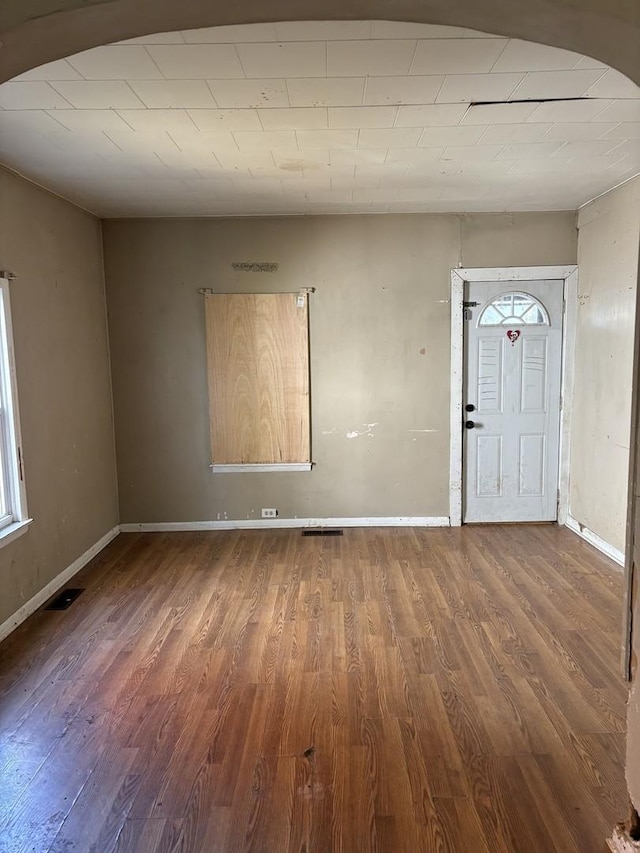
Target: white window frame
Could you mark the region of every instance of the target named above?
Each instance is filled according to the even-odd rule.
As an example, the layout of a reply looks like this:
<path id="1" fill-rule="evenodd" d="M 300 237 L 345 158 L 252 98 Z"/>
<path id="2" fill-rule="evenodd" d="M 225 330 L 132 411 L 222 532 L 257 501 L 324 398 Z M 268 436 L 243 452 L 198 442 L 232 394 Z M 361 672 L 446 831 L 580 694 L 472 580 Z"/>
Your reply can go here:
<path id="1" fill-rule="evenodd" d="M 550 326 L 550 320 L 548 312 L 544 305 L 540 301 L 530 294 L 524 291 L 513 291 L 500 294 L 485 305 L 479 316 L 476 324 L 476 328 L 495 328 L 503 326 Z M 531 306 L 520 316 L 511 315 L 507 316 L 503 315 L 499 323 L 484 323 L 483 319 L 487 313 L 488 309 L 493 308 L 500 314 L 500 308 L 495 306 L 495 303 L 506 295 L 513 297 L 517 295 L 527 297 L 535 304 L 543 318 L 542 322 L 537 322 L 530 323 L 526 321 L 522 321 L 532 306 Z"/>
<path id="2" fill-rule="evenodd" d="M 25 532 L 32 520 L 28 516 L 17 389 L 10 296 L 10 283 L 8 278 L 0 276 L 0 451 L 5 479 L 5 489 L 7 508 L 7 513 L 0 518 L 0 548 Z"/>

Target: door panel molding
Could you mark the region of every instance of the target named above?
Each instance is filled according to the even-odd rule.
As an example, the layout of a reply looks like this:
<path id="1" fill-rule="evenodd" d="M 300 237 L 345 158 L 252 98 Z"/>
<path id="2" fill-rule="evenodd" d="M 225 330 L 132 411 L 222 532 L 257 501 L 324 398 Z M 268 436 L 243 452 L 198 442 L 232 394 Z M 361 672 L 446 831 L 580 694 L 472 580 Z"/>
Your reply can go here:
<path id="1" fill-rule="evenodd" d="M 559 471 L 560 408 L 562 355 L 563 279 L 541 279 L 524 282 L 465 282 L 464 361 L 464 402 L 477 408 L 465 427 L 474 422 L 476 429 L 465 429 L 463 441 L 463 523 L 476 522 L 556 521 Z M 542 310 L 535 310 L 527 323 L 519 319 L 519 312 L 525 308 L 529 298 Z M 483 442 L 482 436 L 503 437 L 501 442 Z M 485 314 L 490 322 L 481 322 Z"/>
<path id="2" fill-rule="evenodd" d="M 462 500 L 463 474 L 462 461 L 463 439 L 462 428 L 463 420 L 464 338 L 463 303 L 465 282 L 493 282 L 502 281 L 510 283 L 554 279 L 563 281 L 564 308 L 561 378 L 560 445 L 558 524 L 565 524 L 568 515 L 569 491 L 570 436 L 574 373 L 575 330 L 578 275 L 577 265 L 482 268 L 459 268 L 451 270 L 451 372 L 450 395 L 450 526 L 460 526 L 462 522 Z"/>

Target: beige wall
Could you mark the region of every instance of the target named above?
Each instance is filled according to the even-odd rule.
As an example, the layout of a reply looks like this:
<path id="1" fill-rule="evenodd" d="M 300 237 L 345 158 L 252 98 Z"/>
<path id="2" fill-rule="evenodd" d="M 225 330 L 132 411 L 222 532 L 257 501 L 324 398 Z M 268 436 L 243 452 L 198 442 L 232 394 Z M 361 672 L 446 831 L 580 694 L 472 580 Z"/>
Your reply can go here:
<path id="1" fill-rule="evenodd" d="M 90 215 L 11 174 L 0 170 L 0 268 L 14 272 L 19 279 L 10 287 L 28 505 L 34 522 L 23 536 L 0 549 L 0 625 L 118 522 L 117 497 L 103 278 L 100 223 Z"/>
<path id="2" fill-rule="evenodd" d="M 282 517 L 448 516 L 450 339 L 448 298 L 452 266 L 556 264 L 576 263 L 575 214 L 544 214 L 457 216 L 418 215 L 221 220 L 110 221 L 103 223 L 122 522 L 159 522 L 256 518 L 263 507 L 276 507 Z M 315 467 L 311 473 L 214 475 L 209 471 L 208 416 L 203 307 L 197 288 L 212 287 L 219 291 L 294 290 L 304 285 L 317 288 L 311 299 L 312 444 Z M 234 273 L 230 263 L 243 260 L 278 262 L 281 268 L 274 274 Z"/>
<path id="3" fill-rule="evenodd" d="M 571 511 L 574 517 L 618 549 L 625 550 L 628 498 L 632 501 L 629 517 L 629 528 L 633 533 L 633 541 L 627 550 L 627 573 L 630 600 L 625 602 L 625 611 L 633 609 L 633 625 L 640 623 L 640 598 L 638 594 L 637 567 L 640 563 L 640 436 L 637 430 L 640 399 L 637 386 L 640 352 L 637 341 L 634 366 L 634 335 L 640 326 L 637 316 L 637 295 L 640 233 L 640 177 L 584 207 L 579 213 L 579 285 L 576 351 L 576 389 L 573 412 L 571 458 Z M 631 625 L 625 622 L 623 641 L 633 640 L 632 684 L 628 710 L 628 731 L 626 773 L 632 804 L 640 811 L 640 682 L 637 675 L 640 646 L 637 629 L 630 634 Z M 628 492 L 629 450 L 632 440 L 635 445 L 635 463 L 632 475 L 633 493 Z M 633 402 L 635 410 L 635 436 L 629 435 Z"/>
<path id="4" fill-rule="evenodd" d="M 578 263 L 579 270 L 575 363 L 575 391 L 573 404 L 571 448 L 570 513 L 578 521 L 620 551 L 624 551 L 627 501 L 635 314 L 640 226 L 640 178 L 583 207 L 579 213 Z"/>

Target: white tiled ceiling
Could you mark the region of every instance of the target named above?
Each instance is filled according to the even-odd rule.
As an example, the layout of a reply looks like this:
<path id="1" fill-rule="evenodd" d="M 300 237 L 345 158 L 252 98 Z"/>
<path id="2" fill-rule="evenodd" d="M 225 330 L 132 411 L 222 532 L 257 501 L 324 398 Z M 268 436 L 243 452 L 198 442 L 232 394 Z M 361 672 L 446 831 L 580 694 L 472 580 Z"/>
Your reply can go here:
<path id="1" fill-rule="evenodd" d="M 149 52 L 157 48 L 147 48 L 143 46 L 126 45 L 108 45 L 96 50 L 90 50 L 71 57 L 66 61 L 86 80 L 109 80 L 120 79 L 133 80 L 156 79 L 164 77 Z"/>
<path id="2" fill-rule="evenodd" d="M 563 50 L 458 28 L 390 22 L 343 21 L 339 22 L 292 22 L 222 27 L 154 35 L 99 48 L 42 66 L 0 86 L 0 162 L 102 216 L 156 216 L 534 210 L 573 208 L 640 172 L 640 89 L 622 75 L 592 59 Z"/>

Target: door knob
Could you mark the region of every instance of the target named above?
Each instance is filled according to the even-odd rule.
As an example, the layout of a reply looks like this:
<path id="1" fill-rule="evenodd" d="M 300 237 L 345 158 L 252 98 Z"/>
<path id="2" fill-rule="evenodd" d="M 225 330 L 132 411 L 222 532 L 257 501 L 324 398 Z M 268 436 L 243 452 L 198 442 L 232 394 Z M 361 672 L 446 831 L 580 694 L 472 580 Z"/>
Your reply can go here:
<path id="1" fill-rule="evenodd" d="M 465 428 L 468 429 L 474 429 L 476 425 L 474 421 L 472 420 L 466 420 L 464 424 Z"/>
<path id="2" fill-rule="evenodd" d="M 474 404 L 470 404 L 470 403 L 465 405 L 465 411 L 470 412 L 476 411 L 475 410 L 476 408 Z"/>

